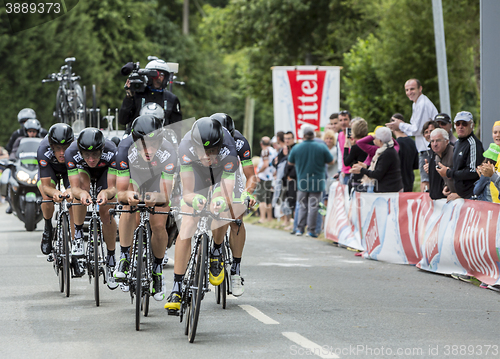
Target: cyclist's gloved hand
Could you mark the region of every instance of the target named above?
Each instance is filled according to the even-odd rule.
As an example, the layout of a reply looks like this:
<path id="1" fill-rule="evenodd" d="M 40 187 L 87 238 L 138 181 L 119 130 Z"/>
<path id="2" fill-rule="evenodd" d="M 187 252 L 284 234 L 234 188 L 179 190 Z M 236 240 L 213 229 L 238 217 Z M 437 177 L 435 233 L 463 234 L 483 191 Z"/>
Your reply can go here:
<path id="1" fill-rule="evenodd" d="M 220 213 L 225 211 L 227 206 L 226 200 L 224 197 L 220 196 L 219 197 L 215 197 L 212 201 L 212 202 L 214 205 L 214 211 Z"/>
<path id="2" fill-rule="evenodd" d="M 198 211 L 204 208 L 205 205 L 207 200 L 203 195 L 198 194 L 194 196 L 192 204 L 193 208 Z"/>
<path id="3" fill-rule="evenodd" d="M 245 204 L 246 204 L 246 200 L 248 199 L 248 208 L 252 208 L 256 203 L 256 199 L 254 195 L 246 191 L 244 191 L 241 196 L 242 199 Z"/>

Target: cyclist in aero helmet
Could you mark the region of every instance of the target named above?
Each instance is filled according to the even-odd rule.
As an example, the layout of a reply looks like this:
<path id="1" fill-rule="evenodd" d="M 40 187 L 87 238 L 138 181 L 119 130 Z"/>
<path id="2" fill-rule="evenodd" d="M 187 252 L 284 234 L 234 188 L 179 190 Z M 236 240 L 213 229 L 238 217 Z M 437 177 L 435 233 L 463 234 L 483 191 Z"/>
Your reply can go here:
<path id="1" fill-rule="evenodd" d="M 253 195 L 257 182 L 252 161 L 251 150 L 249 142 L 240 132 L 235 129 L 234 122 L 228 114 L 222 113 L 215 113 L 210 117 L 221 123 L 223 127 L 227 129 L 234 139 L 237 153 L 241 168 L 246 178 L 246 187 L 240 171 L 236 172 L 233 205 L 235 216 L 242 220 L 246 209 L 244 202 L 248 199 L 248 203 L 249 207 L 253 207 L 257 201 Z M 246 237 L 246 230 L 243 222 L 239 228 L 235 223 L 230 223 L 231 230 L 229 243 L 233 257 L 233 261 L 231 269 L 232 294 L 235 296 L 240 296 L 244 293 L 243 280 L 240 271 L 241 260 Z"/>
<path id="2" fill-rule="evenodd" d="M 224 212 L 231 203 L 231 197 L 234 187 L 234 180 L 238 165 L 235 143 L 229 132 L 216 120 L 208 117 L 204 117 L 197 120 L 193 125 L 192 130 L 185 135 L 179 146 L 179 154 L 181 166 L 180 173 L 183 191 L 183 199 L 181 203 L 181 211 L 186 212 L 202 209 L 206 203 L 206 197 L 212 185 L 213 200 L 210 205 L 211 211 Z M 191 238 L 196 230 L 199 217 L 193 217 L 185 216 L 182 221 L 180 231 L 176 243 L 174 267 L 174 282 L 171 294 L 165 307 L 171 315 L 176 315 L 180 307 L 181 296 L 180 295 L 181 285 L 191 249 Z M 224 281 L 224 276 L 221 247 L 228 224 L 225 222 L 213 220 L 212 225 L 212 231 L 214 239 L 214 246 L 210 251 L 209 281 L 216 286 Z"/>
<path id="3" fill-rule="evenodd" d="M 119 145 L 116 158 L 117 166 L 117 179 L 118 201 L 135 205 L 143 200 L 147 206 L 156 206 L 167 207 L 172 189 L 173 179 L 177 165 L 177 155 L 172 144 L 164 139 L 161 120 L 149 115 L 142 115 L 133 121 L 131 129 L 132 136 L 127 137 Z M 153 296 L 155 300 L 163 300 L 165 296 L 164 279 L 162 271 L 162 264 L 164 255 L 168 242 L 166 227 L 167 216 L 150 214 L 150 221 L 152 232 L 152 251 L 154 256 L 153 273 Z M 130 250 L 133 240 L 133 234 L 136 227 L 135 214 L 122 213 L 119 226 L 121 254 L 118 266 L 114 273 L 115 280 L 120 283 L 122 291 L 128 291 L 129 287 L 125 283 L 126 275 L 130 265 Z"/>
<path id="4" fill-rule="evenodd" d="M 68 124 L 59 123 L 50 127 L 48 134 L 41 142 L 37 151 L 38 171 L 38 180 L 37 185 L 44 200 L 52 200 L 55 202 L 60 202 L 69 194 L 68 202 L 72 200 L 71 192 L 65 160 L 65 152 L 74 140 L 74 134 L 72 129 Z M 49 255 L 52 250 L 52 235 L 53 231 L 51 219 L 53 215 L 54 207 L 53 203 L 42 203 L 41 206 L 45 222 L 45 226 L 42 238 L 41 249 L 43 254 Z M 72 265 L 73 275 L 79 277 L 84 274 L 84 266 L 79 264 L 76 258 L 72 258 Z M 62 179 L 65 191 L 61 192 L 56 186 Z M 73 213 L 73 208 L 69 208 L 71 226 L 74 222 Z M 48 260 L 53 260 L 52 255 Z"/>
<path id="5" fill-rule="evenodd" d="M 116 195 L 116 171 L 115 167 L 116 145 L 110 140 L 106 140 L 102 132 L 96 128 L 86 128 L 79 134 L 78 139 L 72 143 L 65 153 L 65 159 L 73 196 L 81 202 L 82 206 L 74 207 L 75 236 L 72 245 L 72 255 L 78 257 L 84 256 L 83 227 L 87 207 L 92 201 L 89 193 L 91 180 L 96 180 L 97 200 L 99 207 L 99 212 L 102 222 L 103 235 L 107 249 L 107 259 L 106 281 L 109 289 L 115 289 L 118 285 L 114 280 L 112 275 L 115 265 L 115 251 L 116 223 L 113 217 L 109 216 L 107 201 Z"/>

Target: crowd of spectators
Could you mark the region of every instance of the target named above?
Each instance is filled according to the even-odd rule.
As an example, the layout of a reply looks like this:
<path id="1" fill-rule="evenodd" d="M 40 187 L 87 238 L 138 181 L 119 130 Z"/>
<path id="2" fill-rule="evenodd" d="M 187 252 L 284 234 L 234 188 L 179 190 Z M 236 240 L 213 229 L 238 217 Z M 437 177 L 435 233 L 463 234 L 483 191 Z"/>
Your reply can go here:
<path id="1" fill-rule="evenodd" d="M 400 113 L 394 113 L 387 121 L 381 120 L 373 132 L 369 133 L 369 125 L 365 119 L 358 117 L 352 118 L 351 113 L 345 110 L 331 115 L 322 133 L 307 125 L 301 127 L 298 134 L 303 139 L 297 143 L 293 132 L 279 132 L 271 139 L 265 136 L 261 140 L 262 151 L 256 169 L 259 178 L 260 222 L 268 221 L 275 217 L 282 219 L 282 225 L 293 234 L 317 237 L 322 228 L 322 217 L 328 201 L 329 188 L 334 181 L 347 185 L 351 194 L 356 191 L 381 193 L 392 192 L 412 192 L 415 188 L 422 192 L 428 192 L 432 200 L 444 199 L 451 201 L 460 198 L 499 202 L 500 175 L 497 171 L 500 151 L 500 121 L 496 122 L 492 130 L 494 142 L 484 151 L 482 143 L 474 133 L 474 120 L 471 112 L 461 111 L 452 119 L 447 113 L 439 113 L 430 99 L 422 93 L 422 84 L 416 79 L 410 79 L 405 84 L 406 95 L 412 102 L 412 115 L 408 123 Z M 415 170 L 420 176 L 419 183 L 415 184 Z"/>

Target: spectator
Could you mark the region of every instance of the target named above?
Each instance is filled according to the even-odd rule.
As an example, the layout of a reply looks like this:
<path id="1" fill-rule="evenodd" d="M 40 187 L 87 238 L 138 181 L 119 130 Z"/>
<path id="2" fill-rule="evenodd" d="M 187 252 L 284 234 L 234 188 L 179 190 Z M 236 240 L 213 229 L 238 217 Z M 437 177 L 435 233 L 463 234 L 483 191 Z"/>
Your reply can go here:
<path id="1" fill-rule="evenodd" d="M 477 169 L 478 174 L 480 175 L 480 179 L 475 183 L 474 188 L 473 194 L 476 199 L 483 201 L 492 202 L 492 198 L 489 186 L 490 182 L 490 177 L 482 174 L 481 169 L 481 165 Z M 490 164 L 494 167 L 496 165 L 499 153 L 500 147 L 493 143 L 492 143 L 487 150 L 483 153 L 484 159 L 483 164 Z"/>
<path id="2" fill-rule="evenodd" d="M 334 163 L 330 165 L 327 165 L 327 171 L 326 194 L 326 198 L 328 198 L 329 189 L 334 179 L 332 178 L 338 173 L 337 150 L 335 134 L 333 131 L 325 131 L 323 138 L 334 160 L 333 161 Z M 325 205 L 328 203 L 326 201 Z"/>
<path id="3" fill-rule="evenodd" d="M 483 147 L 481 142 L 473 133 L 474 122 L 472 114 L 466 111 L 462 111 L 457 114 L 454 120 L 455 128 L 457 132 L 458 139 L 454 147 L 453 162 L 453 168 L 442 166 L 436 170 L 443 177 L 451 178 L 454 182 L 456 193 L 450 191 L 446 191 L 448 201 L 460 198 L 469 199 L 473 194 L 474 184 L 479 178 L 476 168 L 479 164 L 483 162 Z"/>
<path id="4" fill-rule="evenodd" d="M 500 197 L 498 188 L 500 184 L 500 178 L 497 172 L 498 170 L 500 155 L 496 158 L 496 163 L 495 167 L 490 164 L 481 164 L 481 174 L 486 176 L 490 178 L 490 191 L 493 203 L 500 203 Z M 494 143 L 490 144 L 490 149 L 498 147 L 492 147 L 494 144 L 500 148 L 500 121 L 496 121 L 493 126 L 492 131 L 492 135 Z"/>
<path id="5" fill-rule="evenodd" d="M 344 145 L 346 138 L 346 132 L 349 127 L 351 119 L 351 115 L 349 111 L 344 110 L 339 113 L 338 119 L 340 123 L 341 131 L 338 132 L 338 142 L 337 140 L 338 145 L 339 165 L 341 168 L 341 181 L 343 184 L 347 184 L 350 177 L 349 167 L 344 165 L 343 157 L 343 153 Z"/>
<path id="6" fill-rule="evenodd" d="M 265 136 L 260 140 L 261 152 L 260 159 L 258 167 L 257 176 L 259 180 L 255 194 L 260 204 L 260 218 L 259 223 L 263 223 L 272 220 L 272 200 L 273 194 L 272 187 L 273 177 L 275 170 L 271 164 L 274 158 L 277 154 L 275 150 L 271 145 L 271 141 L 269 137 Z"/>
<path id="7" fill-rule="evenodd" d="M 356 145 L 356 141 L 361 139 L 367 136 L 368 132 L 368 124 L 364 119 L 360 118 L 353 121 L 351 127 L 352 131 L 352 135 L 346 139 L 344 146 L 344 164 L 350 167 L 356 163 L 365 161 L 368 153 L 365 152 Z M 356 188 L 361 184 L 361 180 L 364 175 L 358 174 L 351 174 L 349 182 L 349 194 L 352 188 Z"/>
<path id="8" fill-rule="evenodd" d="M 307 222 L 308 236 L 317 237 L 316 229 L 319 205 L 321 198 L 321 194 L 325 189 L 325 164 L 333 164 L 333 157 L 326 146 L 320 143 L 314 141 L 314 130 L 309 126 L 305 126 L 304 131 L 304 140 L 301 144 L 294 146 L 289 155 L 288 162 L 296 167 L 298 182 L 298 195 L 299 211 L 298 226 L 296 235 L 303 235 Z"/>
<path id="9" fill-rule="evenodd" d="M 336 136 L 336 139 L 338 134 L 342 129 L 342 125 L 339 119 L 339 114 L 337 113 L 332 113 L 334 114 L 330 115 L 329 121 Z"/>
<path id="10" fill-rule="evenodd" d="M 363 151 L 367 153 L 367 157 L 365 161 L 363 162 L 368 166 L 366 167 L 370 166 L 372 159 L 379 147 L 374 144 L 374 133 L 370 133 L 365 137 L 357 141 L 356 143 Z M 399 151 L 399 145 L 397 141 L 394 141 L 394 148 L 398 153 Z M 379 128 L 383 128 L 383 126 L 377 126 L 374 132 L 376 132 Z"/>
<path id="11" fill-rule="evenodd" d="M 394 142 L 389 128 L 383 127 L 376 130 L 374 142 L 379 148 L 376 153 L 369 168 L 367 169 L 365 164 L 361 162 L 355 163 L 350 171 L 353 173 L 366 175 L 370 179 L 374 180 L 374 192 L 401 192 L 403 189 L 403 184 L 401 176 L 401 171 L 399 158 L 394 146 Z"/>
<path id="12" fill-rule="evenodd" d="M 413 101 L 412 108 L 412 115 L 409 124 L 401 121 L 396 121 L 392 123 L 386 124 L 391 130 L 397 129 L 398 128 L 409 136 L 415 136 L 415 141 L 417 149 L 421 155 L 419 158 L 419 168 L 421 176 L 421 181 L 427 177 L 427 175 L 423 169 L 423 165 L 425 164 L 425 155 L 428 150 L 429 143 L 425 139 L 422 133 L 423 124 L 430 119 L 432 119 L 436 116 L 438 112 L 435 106 L 422 92 L 422 86 L 419 80 L 415 79 L 409 79 L 405 84 L 405 91 L 408 98 Z M 426 185 L 421 183 L 421 191 L 423 192 Z"/>
<path id="13" fill-rule="evenodd" d="M 428 161 L 424 166 L 425 171 L 428 173 L 429 181 L 429 195 L 431 199 L 435 200 L 447 197 L 443 193 L 443 188 L 447 187 L 450 192 L 455 192 L 453 181 L 445 177 L 443 178 L 437 171 L 438 166 L 443 166 L 452 167 L 453 163 L 453 147 L 449 142 L 449 135 L 447 131 L 441 128 L 437 128 L 431 132 L 430 139 L 432 153 Z"/>
<path id="14" fill-rule="evenodd" d="M 274 190 L 272 202 L 272 206 L 274 209 L 274 213 L 276 218 L 284 217 L 284 222 L 283 220 L 282 226 L 286 227 L 289 226 L 289 217 L 283 215 L 283 201 L 285 193 L 284 189 L 286 188 L 286 178 L 284 172 L 287 161 L 288 152 L 288 148 L 285 144 L 283 130 L 276 133 L 276 137 L 279 148 L 277 156 L 273 159 L 273 165 L 276 169 L 274 182 L 273 186 Z"/>
<path id="15" fill-rule="evenodd" d="M 434 129 L 439 128 L 438 124 L 432 120 L 428 120 L 430 121 L 425 122 L 422 128 L 422 134 L 427 142 L 429 142 L 431 133 Z M 427 192 L 429 188 L 429 180 L 427 172 L 425 170 L 420 172 L 421 178 L 420 180 L 421 184 L 421 192 Z M 425 165 L 425 163 L 428 163 L 431 155 L 429 148 L 428 147 L 427 151 L 420 151 L 419 156 L 419 167 Z"/>
<path id="16" fill-rule="evenodd" d="M 414 140 L 399 129 L 396 129 L 392 131 L 397 140 L 394 142 L 399 144 L 399 149 L 398 153 L 401 165 L 401 172 L 403 184 L 403 192 L 413 192 L 413 185 L 415 177 L 414 174 L 414 170 L 418 168 L 418 152 Z M 398 120 L 404 121 L 403 115 L 399 113 L 395 113 L 391 118 L 391 122 Z"/>
<path id="17" fill-rule="evenodd" d="M 449 138 L 450 143 L 453 145 L 455 144 L 457 140 L 453 134 L 452 128 L 451 119 L 449 115 L 445 113 L 439 113 L 434 117 L 434 121 L 439 125 L 439 127 L 444 129 L 448 132 Z"/>
<path id="18" fill-rule="evenodd" d="M 286 180 L 285 193 L 285 197 L 283 201 L 283 213 L 288 219 L 289 224 L 295 209 L 296 205 L 297 192 L 296 175 L 295 166 L 289 165 L 287 160 L 285 167 L 285 171 L 284 177 Z M 287 146 L 288 154 L 295 145 L 294 136 L 293 132 L 287 131 L 284 136 L 285 144 Z M 295 222 L 294 225 L 290 224 L 283 229 L 288 231 L 292 230 L 295 225 Z M 298 218 L 298 215 L 295 215 L 294 218 Z M 292 234 L 296 234 L 294 230 Z"/>

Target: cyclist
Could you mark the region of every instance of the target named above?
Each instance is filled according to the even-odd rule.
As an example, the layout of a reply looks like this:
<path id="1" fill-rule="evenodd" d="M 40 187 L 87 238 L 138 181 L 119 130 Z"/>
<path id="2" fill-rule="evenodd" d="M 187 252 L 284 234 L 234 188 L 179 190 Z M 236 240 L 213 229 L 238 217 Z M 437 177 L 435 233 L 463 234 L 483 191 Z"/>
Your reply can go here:
<path id="1" fill-rule="evenodd" d="M 24 129 L 24 123 L 29 119 L 37 119 L 36 113 L 33 109 L 29 108 L 24 108 L 17 114 L 18 121 L 21 127 L 12 133 L 8 142 L 5 148 L 8 152 L 10 156 L 14 143 L 18 137 L 27 136 Z M 40 137 L 44 137 L 47 133 L 46 129 L 40 128 Z"/>
<path id="2" fill-rule="evenodd" d="M 74 140 L 74 134 L 72 128 L 66 124 L 59 123 L 50 127 L 48 134 L 41 142 L 37 151 L 38 171 L 38 180 L 37 185 L 44 200 L 52 200 L 55 202 L 61 202 L 68 194 L 71 199 L 71 193 L 65 159 L 65 152 Z M 51 221 L 54 210 L 54 203 L 42 203 L 41 206 L 45 223 L 44 231 L 42 235 L 41 248 L 42 253 L 46 255 L 50 254 L 52 250 L 52 238 L 53 230 Z M 80 277 L 85 273 L 83 267 L 79 265 L 76 258 L 72 258 L 73 275 Z M 65 190 L 63 193 L 55 187 L 62 177 Z M 72 208 L 69 209 L 71 224 L 73 227 L 73 221 Z"/>
<path id="3" fill-rule="evenodd" d="M 248 141 L 239 131 L 235 129 L 234 123 L 231 117 L 224 113 L 217 113 L 210 116 L 221 123 L 229 132 L 233 136 L 238 156 L 243 173 L 246 178 L 246 186 L 244 185 L 242 176 L 239 170 L 236 173 L 236 180 L 234 192 L 234 212 L 238 219 L 242 220 L 246 209 L 244 202 L 248 197 L 249 203 L 249 207 L 253 207 L 257 201 L 253 195 L 257 182 L 253 165 L 251 158 L 251 149 Z M 240 271 L 241 259 L 246 237 L 246 230 L 243 223 L 239 226 L 232 222 L 230 224 L 231 231 L 230 234 L 230 246 L 233 257 L 233 261 L 231 269 L 232 294 L 235 296 L 240 296 L 244 293 L 243 280 Z"/>
<path id="4" fill-rule="evenodd" d="M 89 193 L 91 179 L 96 179 L 97 199 L 102 224 L 103 236 L 107 246 L 106 271 L 106 279 L 109 289 L 116 289 L 118 285 L 115 281 L 112 274 L 115 266 L 115 243 L 117 228 L 114 218 L 109 215 L 109 206 L 106 206 L 107 201 L 116 195 L 116 172 L 115 165 L 116 145 L 110 140 L 106 140 L 102 132 L 96 128 L 86 128 L 78 135 L 78 140 L 73 142 L 65 152 L 65 157 L 72 194 L 75 198 L 79 199 L 83 206 L 74 206 L 75 235 L 72 244 L 72 255 L 78 257 L 84 256 L 83 229 L 87 206 L 91 203 L 92 199 Z"/>
<path id="5" fill-rule="evenodd" d="M 140 115 L 150 115 L 157 119 L 161 122 L 163 126 L 166 126 L 164 117 L 165 113 L 161 106 L 154 102 L 150 102 L 145 104 L 140 111 Z M 172 129 L 167 129 L 163 128 L 163 135 L 167 141 L 169 141 L 174 147 L 177 154 L 177 137 Z M 166 265 L 168 262 L 167 247 L 164 254 L 163 265 Z M 173 225 L 177 225 L 174 222 Z"/>
<path id="6" fill-rule="evenodd" d="M 238 165 L 235 143 L 229 132 L 216 120 L 204 116 L 195 122 L 190 132 L 185 135 L 179 146 L 179 154 L 181 166 L 180 171 L 183 193 L 183 199 L 181 203 L 181 211 L 186 212 L 202 209 L 205 205 L 209 187 L 214 183 L 219 185 L 214 191 L 214 198 L 211 204 L 211 210 L 224 212 L 227 204 L 231 205 L 231 197 L 234 189 L 235 175 Z M 180 231 L 176 243 L 174 269 L 174 281 L 172 291 L 165 306 L 170 315 L 176 315 L 180 307 L 181 297 L 180 292 L 183 278 L 190 255 L 191 239 L 196 230 L 199 217 L 185 216 L 182 221 Z M 221 246 L 228 226 L 227 222 L 213 221 L 211 226 L 215 244 L 210 250 L 210 259 L 209 280 L 215 287 L 224 281 L 224 276 Z"/>
<path id="7" fill-rule="evenodd" d="M 156 206 L 164 207 L 168 205 L 174 175 L 177 165 L 177 156 L 172 144 L 165 140 L 161 121 L 149 115 L 143 115 L 135 119 L 131 128 L 132 135 L 121 141 L 116 155 L 117 169 L 117 179 L 118 201 L 137 206 L 140 200 L 145 202 L 146 206 Z M 154 257 L 153 274 L 153 298 L 159 302 L 165 298 L 164 280 L 162 270 L 163 255 L 168 242 L 166 227 L 167 216 L 150 214 L 150 222 L 152 233 L 151 244 Z M 130 263 L 130 250 L 133 240 L 134 230 L 137 226 L 135 214 L 122 213 L 119 228 L 121 252 L 119 264 L 113 275 L 116 281 L 122 281 L 126 278 Z M 122 283 L 121 287 L 123 291 L 127 291 L 128 287 Z"/>
<path id="8" fill-rule="evenodd" d="M 129 133 L 132 121 L 139 115 L 141 109 L 146 103 L 153 102 L 157 103 L 164 111 L 164 116 L 167 125 L 177 122 L 182 120 L 181 106 L 178 98 L 171 92 L 166 89 L 170 79 L 170 70 L 166 62 L 160 59 L 150 61 L 146 66 L 146 69 L 153 69 L 157 71 L 157 76 L 150 80 L 150 85 L 149 83 L 144 92 L 135 92 L 129 89 L 129 79 L 126 83 L 126 96 L 119 111 L 118 119 L 120 124 L 127 125 L 127 133 Z"/>

